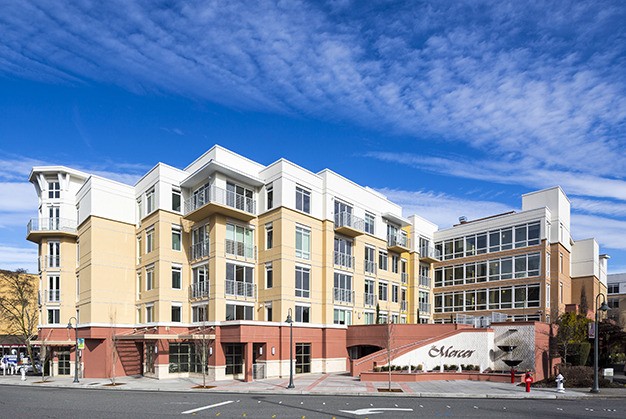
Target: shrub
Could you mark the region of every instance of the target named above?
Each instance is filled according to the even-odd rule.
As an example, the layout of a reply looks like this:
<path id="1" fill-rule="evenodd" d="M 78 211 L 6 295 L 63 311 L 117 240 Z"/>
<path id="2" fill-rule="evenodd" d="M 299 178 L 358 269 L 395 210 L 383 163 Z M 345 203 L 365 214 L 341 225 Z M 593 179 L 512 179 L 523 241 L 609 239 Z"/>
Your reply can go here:
<path id="1" fill-rule="evenodd" d="M 421 364 L 417 366 L 417 370 L 420 371 L 422 371 L 423 367 L 423 365 Z"/>
<path id="2" fill-rule="evenodd" d="M 449 366 L 449 369 L 452 370 L 458 370 L 458 366 L 453 364 Z"/>
<path id="3" fill-rule="evenodd" d="M 374 367 L 373 371 L 376 372 L 380 372 L 381 370 L 381 368 L 379 367 Z"/>
<path id="4" fill-rule="evenodd" d="M 566 386 L 578 388 L 579 387 L 591 387 L 593 384 L 593 368 L 585 366 L 561 366 L 559 369 L 560 373 L 564 376 L 566 380 L 565 382 Z"/>
<path id="5" fill-rule="evenodd" d="M 449 370 L 449 366 L 448 364 L 444 364 L 443 367 L 444 370 Z"/>
<path id="6" fill-rule="evenodd" d="M 580 343 L 570 344 L 571 356 L 568 356 L 568 360 L 571 361 L 572 366 L 582 366 L 586 364 L 590 353 L 591 345 L 589 342 L 582 342 Z"/>

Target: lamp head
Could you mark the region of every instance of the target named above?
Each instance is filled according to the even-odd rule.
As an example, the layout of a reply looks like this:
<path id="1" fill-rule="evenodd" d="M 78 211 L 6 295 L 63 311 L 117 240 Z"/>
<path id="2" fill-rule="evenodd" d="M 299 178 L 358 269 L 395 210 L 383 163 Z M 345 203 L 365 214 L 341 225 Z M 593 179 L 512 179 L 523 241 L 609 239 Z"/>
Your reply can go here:
<path id="1" fill-rule="evenodd" d="M 602 312 L 607 312 L 605 311 L 609 310 L 609 306 L 606 303 L 606 301 L 603 301 L 603 302 L 599 308 L 599 310 L 604 311 Z"/>
<path id="2" fill-rule="evenodd" d="M 72 328 L 71 319 L 69 322 L 68 320 L 67 328 L 70 329 Z"/>

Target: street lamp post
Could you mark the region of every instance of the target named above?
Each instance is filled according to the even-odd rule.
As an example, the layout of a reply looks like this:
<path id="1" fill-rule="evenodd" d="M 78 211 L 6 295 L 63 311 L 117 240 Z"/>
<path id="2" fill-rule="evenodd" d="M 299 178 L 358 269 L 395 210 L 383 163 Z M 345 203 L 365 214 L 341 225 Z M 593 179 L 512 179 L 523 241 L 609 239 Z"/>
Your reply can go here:
<path id="1" fill-rule="evenodd" d="M 73 383 L 79 383 L 78 374 L 79 355 L 78 342 L 77 324 L 78 324 L 77 318 L 72 316 L 69 320 L 68 323 L 67 328 L 70 329 L 72 328 L 72 324 L 71 322 L 74 318 L 75 326 L 74 325 L 75 332 L 75 370 Z"/>
<path id="2" fill-rule="evenodd" d="M 292 310 L 290 307 L 288 310 L 288 315 L 286 321 L 290 326 L 290 355 L 289 359 L 290 365 L 290 376 L 289 383 L 287 387 L 289 389 L 295 388 L 293 380 L 293 327 Z"/>
<path id="3" fill-rule="evenodd" d="M 608 308 L 604 294 L 600 293 L 596 296 L 595 303 L 595 313 L 594 336 L 594 380 L 593 387 L 591 390 L 592 393 L 599 393 L 599 370 L 598 372 L 599 367 L 598 363 L 599 353 L 599 311 L 607 312 Z M 598 307 L 598 300 L 602 295 L 602 306 Z"/>

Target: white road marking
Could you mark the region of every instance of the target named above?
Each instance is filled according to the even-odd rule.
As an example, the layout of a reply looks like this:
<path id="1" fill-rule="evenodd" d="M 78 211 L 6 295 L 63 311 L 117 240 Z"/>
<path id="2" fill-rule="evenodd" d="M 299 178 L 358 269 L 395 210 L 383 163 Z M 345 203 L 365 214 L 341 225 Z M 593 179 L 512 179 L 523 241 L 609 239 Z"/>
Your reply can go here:
<path id="1" fill-rule="evenodd" d="M 414 410 L 411 408 L 365 408 L 363 409 L 359 409 L 354 411 L 346 410 L 339 410 L 342 412 L 356 415 L 379 414 L 385 411 L 400 411 L 411 412 Z"/>
<path id="2" fill-rule="evenodd" d="M 189 414 L 208 409 L 225 405 L 232 403 L 234 402 L 232 401 L 225 401 L 223 402 L 218 403 L 211 405 L 205 406 L 189 410 L 183 412 L 180 414 Z"/>

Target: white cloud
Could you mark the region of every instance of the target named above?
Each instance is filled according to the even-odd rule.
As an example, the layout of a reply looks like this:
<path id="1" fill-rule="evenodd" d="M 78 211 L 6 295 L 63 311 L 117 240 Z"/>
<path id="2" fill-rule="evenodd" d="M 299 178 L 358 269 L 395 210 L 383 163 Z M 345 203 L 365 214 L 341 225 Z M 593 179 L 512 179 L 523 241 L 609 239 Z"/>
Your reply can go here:
<path id="1" fill-rule="evenodd" d="M 26 247 L 17 247 L 10 245 L 0 243 L 0 269 L 8 270 L 25 269 L 30 273 L 38 273 L 37 254 L 37 250 L 36 246 Z"/>
<path id="2" fill-rule="evenodd" d="M 572 214 L 572 218 L 571 222 L 574 239 L 582 239 L 594 237 L 599 242 L 601 246 L 611 249 L 626 250 L 626 240 L 623 239 L 626 237 L 626 221 L 622 220 L 617 220 L 604 217 L 582 214 Z"/>

